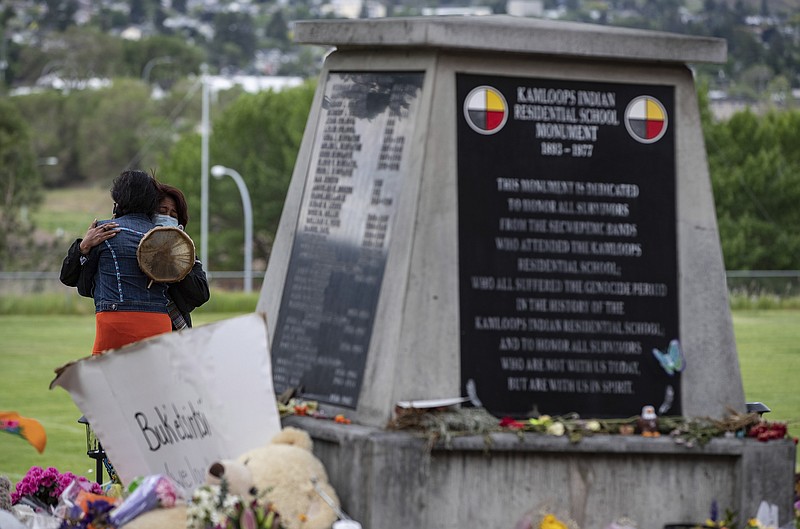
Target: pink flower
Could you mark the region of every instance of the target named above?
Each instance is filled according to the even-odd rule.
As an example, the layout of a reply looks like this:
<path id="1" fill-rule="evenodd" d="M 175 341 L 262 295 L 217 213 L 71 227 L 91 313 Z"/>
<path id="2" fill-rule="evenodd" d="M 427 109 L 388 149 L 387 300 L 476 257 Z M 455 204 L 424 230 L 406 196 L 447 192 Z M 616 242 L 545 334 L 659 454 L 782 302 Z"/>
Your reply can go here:
<path id="1" fill-rule="evenodd" d="M 240 527 L 243 529 L 257 529 L 257 524 L 256 520 L 255 515 L 252 509 L 248 507 L 242 513 L 240 520 Z"/>
<path id="2" fill-rule="evenodd" d="M 62 474 L 54 467 L 50 467 L 45 470 L 37 466 L 30 468 L 21 481 L 16 484 L 15 490 L 12 494 L 12 504 L 16 504 L 23 496 L 31 496 L 48 505 L 55 506 L 61 494 L 72 482 L 77 480 L 84 490 L 100 494 L 102 490 L 98 484 L 89 482 L 84 476 L 77 477 L 70 472 Z"/>

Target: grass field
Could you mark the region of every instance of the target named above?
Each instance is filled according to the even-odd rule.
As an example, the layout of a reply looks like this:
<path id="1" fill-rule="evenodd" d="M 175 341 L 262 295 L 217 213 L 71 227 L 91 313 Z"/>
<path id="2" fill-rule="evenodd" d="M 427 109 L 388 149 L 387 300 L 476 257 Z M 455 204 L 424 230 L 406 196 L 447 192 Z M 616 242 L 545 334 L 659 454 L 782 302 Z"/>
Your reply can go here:
<path id="1" fill-rule="evenodd" d="M 0 315 L 0 373 L 3 379 L 0 394 L 0 410 L 13 411 L 39 420 L 47 430 L 48 444 L 43 454 L 39 454 L 21 438 L 0 433 L 0 474 L 5 474 L 14 482 L 18 481 L 31 466 L 54 466 L 63 472 L 68 471 L 93 479 L 94 462 L 86 456 L 84 427 L 76 422 L 81 414 L 66 391 L 60 388 L 48 390 L 55 368 L 86 355 L 90 349 L 94 334 L 94 315 Z M 747 401 L 762 401 L 774 410 L 765 416 L 768 420 L 789 421 L 791 435 L 800 436 L 800 393 L 797 389 L 797 374 L 800 370 L 800 310 L 734 311 L 734 324 L 746 397 Z M 198 309 L 194 317 L 196 325 L 236 316 L 234 312 L 209 312 Z"/>
<path id="2" fill-rule="evenodd" d="M 76 421 L 82 415 L 67 392 L 61 388 L 49 389 L 49 384 L 55 378 L 54 370 L 67 363 L 90 354 L 95 332 L 93 315 L 1 315 L 0 320 L 0 375 L 2 382 L 0 393 L 0 411 L 15 411 L 24 416 L 35 418 L 41 422 L 47 433 L 47 446 L 41 455 L 21 438 L 0 432 L 0 475 L 7 475 L 14 483 L 22 478 L 29 468 L 34 465 L 45 467 L 54 466 L 62 472 L 70 471 L 93 479 L 94 462 L 86 456 L 85 428 Z M 193 316 L 195 326 L 239 315 L 231 312 L 203 312 L 199 308 Z"/>

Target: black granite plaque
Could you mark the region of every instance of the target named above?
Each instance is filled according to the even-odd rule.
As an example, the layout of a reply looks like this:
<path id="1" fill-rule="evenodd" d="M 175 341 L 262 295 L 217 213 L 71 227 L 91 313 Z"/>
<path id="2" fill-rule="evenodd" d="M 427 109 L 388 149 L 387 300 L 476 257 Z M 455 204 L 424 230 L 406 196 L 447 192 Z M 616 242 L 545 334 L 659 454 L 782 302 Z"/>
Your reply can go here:
<path id="1" fill-rule="evenodd" d="M 678 324 L 674 88 L 665 86 L 468 75 L 457 76 L 457 104 L 461 372 L 462 388 L 495 415 L 525 416 L 576 412 L 585 417 L 626 417 L 639 414 L 644 405 L 653 405 L 662 414 L 681 414 L 680 373 L 683 367 Z"/>
<path id="2" fill-rule="evenodd" d="M 325 93 L 304 192 L 272 347 L 273 378 L 276 392 L 299 387 L 304 398 L 352 408 L 357 405 L 400 190 L 408 162 L 408 147 L 414 127 L 424 74 L 415 72 L 389 73 L 330 73 L 325 83 Z"/>

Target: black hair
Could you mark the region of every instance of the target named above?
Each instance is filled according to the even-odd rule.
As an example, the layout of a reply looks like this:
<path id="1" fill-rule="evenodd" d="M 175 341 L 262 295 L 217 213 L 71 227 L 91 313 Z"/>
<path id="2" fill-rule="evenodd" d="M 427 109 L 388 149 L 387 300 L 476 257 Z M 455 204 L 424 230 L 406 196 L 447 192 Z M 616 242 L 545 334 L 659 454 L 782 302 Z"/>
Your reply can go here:
<path id="1" fill-rule="evenodd" d="M 111 196 L 115 203 L 115 217 L 135 213 L 150 216 L 154 215 L 158 208 L 159 198 L 159 191 L 155 179 L 148 173 L 138 170 L 128 170 L 122 172 L 113 182 L 111 190 Z"/>

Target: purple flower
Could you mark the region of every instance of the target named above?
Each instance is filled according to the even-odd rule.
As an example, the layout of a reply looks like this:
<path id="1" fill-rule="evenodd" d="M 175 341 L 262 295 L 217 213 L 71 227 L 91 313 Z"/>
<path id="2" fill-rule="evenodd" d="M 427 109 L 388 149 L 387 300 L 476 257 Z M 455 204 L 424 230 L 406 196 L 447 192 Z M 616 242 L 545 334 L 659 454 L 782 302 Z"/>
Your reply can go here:
<path id="1" fill-rule="evenodd" d="M 88 480 L 83 477 L 77 477 L 70 472 L 62 474 L 54 467 L 50 467 L 45 470 L 37 466 L 30 468 L 21 481 L 16 484 L 15 490 L 12 494 L 12 504 L 18 503 L 23 497 L 28 496 L 49 506 L 57 505 L 60 495 L 71 483 L 77 480 L 85 490 L 99 494 L 103 491 L 98 484 L 88 485 Z"/>
<path id="2" fill-rule="evenodd" d="M 145 478 L 139 486 L 124 501 L 120 506 L 114 509 L 110 516 L 110 520 L 117 525 L 123 525 L 147 511 L 160 507 L 169 507 L 173 506 L 178 495 L 176 487 L 170 479 L 163 475 L 152 475 Z"/>

